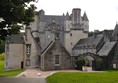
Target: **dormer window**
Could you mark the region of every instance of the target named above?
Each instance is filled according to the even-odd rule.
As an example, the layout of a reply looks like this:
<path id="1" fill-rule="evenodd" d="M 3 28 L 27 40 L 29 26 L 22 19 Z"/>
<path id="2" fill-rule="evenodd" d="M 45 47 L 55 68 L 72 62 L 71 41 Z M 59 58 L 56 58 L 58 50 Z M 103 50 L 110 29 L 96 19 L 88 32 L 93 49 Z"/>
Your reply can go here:
<path id="1" fill-rule="evenodd" d="M 52 22 L 55 23 L 55 19 L 52 19 Z"/>

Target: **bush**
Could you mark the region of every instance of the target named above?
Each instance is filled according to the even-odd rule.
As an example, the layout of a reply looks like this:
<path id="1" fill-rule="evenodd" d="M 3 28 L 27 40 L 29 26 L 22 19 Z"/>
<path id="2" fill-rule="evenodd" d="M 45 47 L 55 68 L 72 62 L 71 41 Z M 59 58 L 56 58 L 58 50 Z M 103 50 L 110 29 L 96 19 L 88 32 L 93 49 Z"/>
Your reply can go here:
<path id="1" fill-rule="evenodd" d="M 75 65 L 76 63 L 76 69 L 82 70 L 82 66 L 86 65 L 85 64 L 85 60 L 83 59 L 78 59 L 78 61 L 76 61 Z"/>
<path id="2" fill-rule="evenodd" d="M 5 57 L 5 55 L 6 54 L 2 53 L 0 55 L 0 61 L 4 61 Z"/>

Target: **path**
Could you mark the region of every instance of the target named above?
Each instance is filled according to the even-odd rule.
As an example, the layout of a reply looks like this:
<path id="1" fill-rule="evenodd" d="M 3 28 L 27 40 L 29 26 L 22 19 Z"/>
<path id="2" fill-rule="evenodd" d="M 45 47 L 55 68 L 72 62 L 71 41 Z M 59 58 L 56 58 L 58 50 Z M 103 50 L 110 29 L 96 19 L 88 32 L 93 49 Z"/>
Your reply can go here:
<path id="1" fill-rule="evenodd" d="M 0 77 L 0 83 L 46 83 L 44 78 L 28 78 L 14 77 Z"/>
<path id="2" fill-rule="evenodd" d="M 48 76 L 54 74 L 52 73 L 61 72 L 101 72 L 99 71 L 91 71 L 91 68 L 90 71 L 86 71 L 72 70 L 60 70 L 54 71 L 56 70 L 52 71 L 42 71 L 38 68 L 34 68 L 36 69 L 26 69 L 22 75 L 20 77 L 22 78 L 17 78 L 14 80 L 16 81 L 16 79 L 17 79 L 25 82 L 17 82 L 16 83 L 25 83 L 26 82 L 31 83 L 46 83 L 45 77 L 46 78 Z M 12 82 L 8 82 L 11 83 L 12 83 Z M 0 83 L 2 83 L 1 81 Z M 6 81 L 5 83 L 7 83 Z M 18 77 L 19 77 L 19 76 L 18 75 Z M 23 78 L 23 76 L 24 76 L 24 77 Z M 4 83 L 4 82 L 3 81 L 3 83 Z M 16 82 L 14 82 L 13 82 L 14 83 Z"/>

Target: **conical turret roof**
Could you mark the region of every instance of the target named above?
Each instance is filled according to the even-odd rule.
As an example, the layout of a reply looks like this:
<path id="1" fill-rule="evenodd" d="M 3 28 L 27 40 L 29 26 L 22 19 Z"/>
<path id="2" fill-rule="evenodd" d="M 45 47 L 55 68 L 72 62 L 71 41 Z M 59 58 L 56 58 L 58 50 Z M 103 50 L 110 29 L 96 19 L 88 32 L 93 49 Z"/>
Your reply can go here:
<path id="1" fill-rule="evenodd" d="M 84 14 L 82 18 L 83 21 L 89 21 L 87 16 L 85 11 Z"/>
<path id="2" fill-rule="evenodd" d="M 116 36 L 118 33 L 118 24 L 116 24 L 115 28 L 112 34 L 112 37 Z"/>

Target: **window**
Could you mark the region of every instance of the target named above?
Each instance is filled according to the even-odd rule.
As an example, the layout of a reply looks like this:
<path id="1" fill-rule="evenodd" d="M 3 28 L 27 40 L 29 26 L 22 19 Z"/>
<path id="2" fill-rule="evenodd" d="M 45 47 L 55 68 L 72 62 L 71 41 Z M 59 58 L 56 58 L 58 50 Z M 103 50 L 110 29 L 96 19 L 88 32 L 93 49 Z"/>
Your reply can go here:
<path id="1" fill-rule="evenodd" d="M 7 61 L 6 63 L 6 67 L 8 65 Z"/>
<path id="2" fill-rule="evenodd" d="M 52 36 L 48 35 L 48 39 L 52 38 L 50 37 Z"/>
<path id="3" fill-rule="evenodd" d="M 71 46 L 73 44 L 71 41 Z"/>
<path id="4" fill-rule="evenodd" d="M 30 60 L 28 59 L 26 59 L 26 66 L 30 66 Z"/>
<path id="5" fill-rule="evenodd" d="M 59 55 L 55 55 L 55 66 L 59 66 L 60 64 L 60 60 L 58 59 L 60 59 Z"/>
<path id="6" fill-rule="evenodd" d="M 6 51 L 9 52 L 9 44 L 6 44 Z"/>
<path id="7" fill-rule="evenodd" d="M 28 44 L 26 46 L 26 53 L 29 54 L 31 53 L 31 46 L 32 45 Z"/>
<path id="8" fill-rule="evenodd" d="M 70 33 L 70 36 L 72 36 L 72 33 Z"/>

